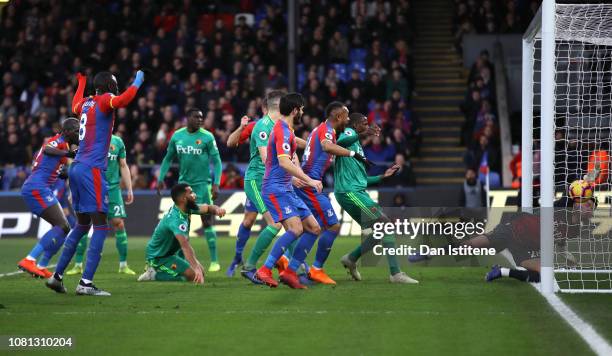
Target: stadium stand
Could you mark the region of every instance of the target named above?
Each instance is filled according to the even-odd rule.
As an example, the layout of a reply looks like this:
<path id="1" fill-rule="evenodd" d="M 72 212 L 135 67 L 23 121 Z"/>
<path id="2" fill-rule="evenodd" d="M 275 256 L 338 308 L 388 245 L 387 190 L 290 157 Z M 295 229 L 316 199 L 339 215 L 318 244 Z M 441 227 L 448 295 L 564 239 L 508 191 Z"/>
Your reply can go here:
<path id="1" fill-rule="evenodd" d="M 113 1 L 82 3 L 70 0 L 45 2 L 26 0 L 13 2 L 4 8 L 0 20 L 0 144 L 5 148 L 0 155 L 3 190 L 18 189 L 28 173 L 33 151 L 39 148 L 43 138 L 58 130 L 60 121 L 70 115 L 69 103 L 75 89 L 74 74 L 79 71 L 91 75 L 101 70 L 109 70 L 116 75 L 122 88 L 138 68 L 148 69 L 145 87 L 134 105 L 117 111 L 116 133 L 124 139 L 134 178 L 134 188 L 152 188 L 155 183 L 152 178 L 173 131 L 184 124 L 184 111 L 194 106 L 203 109 L 206 118 L 204 126 L 215 135 L 224 162 L 234 162 L 240 168 L 248 157 L 247 147 L 235 151 L 225 148 L 225 139 L 244 113 L 253 118 L 259 117 L 262 96 L 267 88 L 286 88 L 288 82 L 285 56 L 278 53 L 286 53 L 286 28 L 282 1 L 197 2 Z M 387 1 L 355 1 L 327 1 L 326 12 L 314 1 L 301 5 L 298 31 L 301 44 L 298 69 L 299 88 L 309 100 L 304 120 L 309 125 L 297 131 L 303 135 L 322 119 L 322 109 L 329 100 L 342 100 L 350 107 L 372 117 L 382 127 L 386 141 L 391 143 L 395 151 L 403 154 L 407 175 L 411 176 L 411 159 L 419 152 L 420 124 L 412 106 L 412 96 L 415 89 L 412 45 L 416 36 L 414 14 L 410 1 L 402 0 L 392 4 Z M 376 152 L 375 142 L 367 142 L 367 148 Z M 393 153 L 383 157 L 390 162 L 396 160 Z"/>

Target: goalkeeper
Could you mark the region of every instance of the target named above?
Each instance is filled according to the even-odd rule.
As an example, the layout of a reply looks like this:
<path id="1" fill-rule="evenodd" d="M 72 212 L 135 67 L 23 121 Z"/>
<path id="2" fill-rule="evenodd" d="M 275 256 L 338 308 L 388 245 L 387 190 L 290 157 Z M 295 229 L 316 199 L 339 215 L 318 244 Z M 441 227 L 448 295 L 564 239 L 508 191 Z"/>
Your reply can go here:
<path id="1" fill-rule="evenodd" d="M 148 266 L 145 272 L 139 277 L 137 281 L 182 281 L 187 280 L 199 284 L 204 283 L 204 274 L 203 267 L 197 259 L 188 238 L 191 213 L 215 215 L 222 218 L 225 214 L 225 210 L 214 205 L 196 204 L 197 197 L 189 185 L 182 183 L 172 187 L 171 194 L 174 204 L 159 222 L 146 248 L 146 258 Z"/>
<path id="2" fill-rule="evenodd" d="M 217 197 L 222 169 L 222 164 L 216 142 L 212 133 L 202 128 L 203 114 L 201 110 L 192 107 L 187 113 L 187 127 L 177 130 L 172 136 L 170 141 L 157 178 L 158 195 L 164 184 L 164 179 L 173 160 L 177 158 L 179 162 L 179 183 L 189 184 L 197 195 L 197 204 L 211 204 Z M 216 240 L 217 236 L 212 224 L 212 215 L 201 215 L 204 232 L 210 253 L 211 262 L 208 272 L 217 272 L 221 269 L 218 260 Z M 214 181 L 211 187 L 209 183 L 211 160 L 214 167 Z"/>
<path id="3" fill-rule="evenodd" d="M 390 220 L 383 214 L 379 205 L 371 199 L 365 190 L 368 185 L 379 183 L 383 179 L 393 175 L 399 170 L 399 165 L 394 165 L 385 171 L 383 175 L 368 177 L 365 163 L 349 157 L 336 156 L 334 166 L 334 192 L 339 205 L 364 229 L 371 228 L 374 222 Z M 349 122 L 348 126 L 337 140 L 337 144 L 363 156 L 363 149 L 359 140 L 359 135 L 366 135 L 379 134 L 379 131 L 369 128 L 367 117 L 359 113 L 354 113 L 349 116 Z M 353 279 L 357 281 L 362 279 L 357 267 L 356 263 L 363 254 L 372 250 L 378 241 L 369 235 L 356 249 L 341 258 L 341 262 L 348 270 Z M 391 283 L 417 284 L 419 282 L 411 278 L 400 270 L 398 262 L 394 255 L 388 255 L 387 259 L 389 266 Z M 395 247 L 395 236 L 385 236 L 382 241 L 384 247 Z"/>

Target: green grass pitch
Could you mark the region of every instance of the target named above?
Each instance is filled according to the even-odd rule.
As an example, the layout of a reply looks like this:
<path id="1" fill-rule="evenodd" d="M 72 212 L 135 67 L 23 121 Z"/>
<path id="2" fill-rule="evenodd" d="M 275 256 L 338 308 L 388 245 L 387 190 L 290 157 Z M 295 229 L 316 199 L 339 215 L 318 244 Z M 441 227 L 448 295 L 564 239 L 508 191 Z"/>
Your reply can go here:
<path id="1" fill-rule="evenodd" d="M 78 297 L 73 294 L 78 277 L 66 277 L 67 295 L 58 295 L 44 287 L 43 282 L 22 274 L 0 278 L 0 335 L 66 335 L 74 337 L 76 351 L 92 354 L 260 354 L 357 355 L 361 354 L 546 355 L 586 355 L 591 350 L 528 284 L 512 280 L 485 283 L 482 279 L 486 269 L 482 267 L 413 267 L 405 270 L 420 281 L 420 285 L 390 285 L 385 267 L 362 268 L 363 282 L 350 282 L 337 260 L 359 241 L 355 238 L 338 238 L 328 264 L 327 272 L 339 282 L 337 287 L 315 286 L 306 291 L 291 290 L 284 286 L 274 289 L 251 285 L 240 277 L 228 278 L 222 273 L 207 274 L 205 286 L 196 286 L 189 283 L 137 283 L 134 276 L 117 275 L 117 256 L 113 239 L 109 237 L 95 283 L 113 293 L 111 298 Z M 612 305 L 609 295 L 571 295 L 562 297 L 608 340 L 612 339 Z M 32 247 L 33 239 L 1 239 L 0 244 L 0 273 L 16 271 L 16 261 Z M 132 268 L 140 272 L 143 266 L 145 238 L 131 238 L 129 244 L 129 261 Z M 222 267 L 226 268 L 233 253 L 234 239 L 219 239 Z M 204 239 L 192 239 L 201 262 L 208 261 Z"/>

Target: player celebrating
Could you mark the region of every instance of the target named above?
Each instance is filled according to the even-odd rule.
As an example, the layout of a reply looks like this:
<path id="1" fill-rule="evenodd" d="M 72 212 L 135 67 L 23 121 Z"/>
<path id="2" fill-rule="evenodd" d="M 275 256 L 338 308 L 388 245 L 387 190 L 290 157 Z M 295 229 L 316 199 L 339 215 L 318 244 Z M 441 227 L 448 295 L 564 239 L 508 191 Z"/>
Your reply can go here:
<path id="1" fill-rule="evenodd" d="M 164 178 L 173 160 L 177 158 L 179 162 L 179 182 L 188 184 L 195 192 L 198 204 L 211 204 L 217 197 L 222 169 L 222 164 L 216 142 L 213 134 L 201 127 L 203 120 L 203 114 L 201 110 L 192 107 L 187 113 L 187 127 L 177 130 L 173 135 L 168 145 L 167 152 L 162 162 L 157 180 L 157 190 L 159 195 L 164 185 Z M 217 272 L 221 268 L 219 263 L 216 246 L 216 233 L 212 225 L 212 215 L 200 215 L 210 253 L 211 262 L 208 272 Z M 211 187 L 209 184 L 210 180 L 210 163 L 212 159 L 214 170 L 214 181 Z"/>
<path id="2" fill-rule="evenodd" d="M 189 215 L 193 212 L 200 214 L 212 214 L 222 218 L 225 214 L 225 210 L 213 205 L 203 204 L 197 205 L 197 197 L 189 185 L 180 182 L 172 188 L 171 194 L 174 204 L 159 222 L 146 248 L 147 270 L 139 277 L 137 281 L 180 281 L 187 280 L 199 284 L 204 283 L 204 274 L 203 267 L 197 259 L 194 250 L 189 242 L 190 219 Z"/>
<path id="3" fill-rule="evenodd" d="M 388 217 L 384 216 L 379 205 L 371 199 L 365 190 L 368 185 L 375 184 L 386 178 L 395 174 L 400 167 L 396 165 L 391 167 L 381 176 L 367 176 L 366 165 L 362 162 L 346 157 L 336 157 L 334 171 L 334 190 L 336 199 L 342 208 L 364 229 L 370 228 L 376 221 L 388 221 Z M 367 117 L 359 113 L 352 113 L 349 119 L 349 125 L 339 138 L 337 144 L 363 155 L 363 150 L 359 140 L 359 135 L 368 134 L 377 134 L 377 132 L 369 129 Z M 359 246 L 349 254 L 342 257 L 341 262 L 348 270 L 353 279 L 357 281 L 361 281 L 361 276 L 355 264 L 363 253 L 370 251 L 376 243 L 371 235 Z M 387 255 L 390 272 L 390 282 L 395 283 L 419 283 L 400 270 L 398 262 L 394 255 Z M 395 236 L 385 236 L 382 241 L 384 246 L 392 248 L 395 244 Z"/>
<path id="4" fill-rule="evenodd" d="M 94 230 L 87 254 L 87 262 L 81 279 L 76 289 L 77 295 L 110 296 L 110 293 L 97 288 L 92 282 L 96 270 L 100 261 L 105 239 L 109 229 L 107 221 L 108 202 L 107 185 L 103 178 L 107 165 L 107 158 L 114 121 L 114 109 L 125 107 L 133 100 L 144 79 L 144 72 L 138 71 L 130 87 L 120 95 L 115 96 L 118 91 L 118 85 L 115 77 L 109 72 L 100 72 L 94 77 L 95 96 L 83 98 L 86 82 L 86 76 L 77 73 L 78 87 L 72 103 L 72 111 L 80 116 L 79 150 L 69 172 L 70 184 L 74 208 L 76 212 L 78 222 L 68 235 L 54 275 L 48 279 L 46 285 L 58 293 L 66 293 L 63 283 L 63 274 L 74 254 L 80 239 L 89 231 L 92 221 Z"/>
<path id="5" fill-rule="evenodd" d="M 326 121 L 322 123 L 311 132 L 308 138 L 302 161 L 302 170 L 312 179 L 321 180 L 325 172 L 331 164 L 333 155 L 341 157 L 353 157 L 365 163 L 365 158 L 354 151 L 350 151 L 335 144 L 336 140 L 336 131 L 342 132 L 348 124 L 349 116 L 347 107 L 339 102 L 332 102 L 326 107 L 325 112 Z M 337 217 L 327 194 L 319 193 L 309 187 L 296 188 L 296 193 L 308 207 L 321 227 L 325 229 L 319 239 L 315 261 L 312 267 L 308 269 L 308 275 L 311 280 L 321 283 L 335 285 L 335 281 L 328 276 L 322 268 L 329 255 L 332 245 L 340 230 L 340 226 Z M 302 236 L 289 265 L 295 271 L 304 261 L 305 256 L 310 250 L 318 236 L 305 232 Z M 306 254 L 301 252 L 306 250 Z"/>
<path id="6" fill-rule="evenodd" d="M 300 180 L 300 184 L 312 187 L 319 194 L 323 188 L 321 182 L 313 179 L 306 175 L 299 166 L 292 159 L 298 162 L 295 152 L 297 145 L 293 131 L 294 124 L 299 123 L 303 112 L 304 101 L 301 95 L 297 93 L 290 93 L 280 98 L 279 109 L 281 117 L 275 124 L 271 133 L 267 148 L 266 167 L 262 187 L 262 194 L 264 202 L 275 222 L 281 222 L 286 232 L 275 243 L 264 265 L 256 271 L 256 277 L 270 287 L 277 287 L 278 283 L 272 276 L 271 270 L 290 244 L 300 236 L 304 230 L 316 236 L 320 234 L 320 227 L 305 204 L 296 195 L 292 185 L 292 176 Z M 307 288 L 301 284 L 294 269 L 289 268 L 280 272 L 280 280 L 292 288 Z M 297 252 L 300 242 L 298 242 Z"/>
<path id="7" fill-rule="evenodd" d="M 47 270 L 47 263 L 63 244 L 66 235 L 70 230 L 70 225 L 58 200 L 53 192 L 58 176 L 68 162 L 68 158 L 74 157 L 75 152 L 70 150 L 70 145 L 78 144 L 78 121 L 73 118 L 68 118 L 63 123 L 61 133 L 45 140 L 34 160 L 31 174 L 27 179 L 22 187 L 21 194 L 32 213 L 42 218 L 51 224 L 52 228 L 41 238 L 27 256 L 17 264 L 20 269 L 36 277 L 45 278 L 51 277 L 52 273 Z M 38 266 L 36 260 L 44 251 L 44 256 Z"/>
<path id="8" fill-rule="evenodd" d="M 126 204 L 130 205 L 134 200 L 131 182 L 131 174 L 126 161 L 126 152 L 124 143 L 120 137 L 112 135 L 108 155 L 108 165 L 105 178 L 108 185 L 109 207 L 108 218 L 115 232 L 116 242 L 116 246 L 119 256 L 119 268 L 118 273 L 133 275 L 137 274 L 127 266 L 127 234 L 125 228 L 124 219 L 127 217 L 121 191 L 120 183 L 122 180 L 127 192 Z M 82 239 L 77 248 L 74 267 L 65 273 L 68 275 L 82 274 L 82 263 L 87 244 L 87 238 Z"/>
<path id="9" fill-rule="evenodd" d="M 253 127 L 250 136 L 250 159 L 246 170 L 244 187 L 247 198 L 245 204 L 245 217 L 239 229 L 236 244 L 236 252 L 231 265 L 227 272 L 227 276 L 232 276 L 236 267 L 242 263 L 242 252 L 250 234 L 250 230 L 258 214 L 262 214 L 267 226 L 261 231 L 245 265 L 241 271 L 241 275 L 256 284 L 262 283 L 255 276 L 257 262 L 281 228 L 281 223 L 275 223 L 263 200 L 261 193 L 262 182 L 265 170 L 264 162 L 266 162 L 268 140 L 273 127 L 280 117 L 279 108 L 280 99 L 285 93 L 281 91 L 272 91 L 267 94 L 262 108 L 266 113 L 263 118 L 257 121 Z M 241 131 L 237 130 L 228 144 L 234 143 L 234 147 L 238 143 L 235 137 L 238 133 L 242 139 Z M 242 122 L 241 126 L 248 132 L 248 122 Z"/>

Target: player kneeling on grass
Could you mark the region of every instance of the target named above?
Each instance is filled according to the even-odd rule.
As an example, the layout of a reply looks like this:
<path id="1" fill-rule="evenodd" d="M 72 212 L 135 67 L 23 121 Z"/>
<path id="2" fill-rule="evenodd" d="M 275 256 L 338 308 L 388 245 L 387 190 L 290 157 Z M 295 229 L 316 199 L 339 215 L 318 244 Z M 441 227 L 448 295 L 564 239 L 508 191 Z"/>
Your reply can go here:
<path id="1" fill-rule="evenodd" d="M 225 216 L 225 210 L 213 205 L 204 204 L 198 205 L 196 201 L 196 195 L 188 184 L 178 184 L 171 189 L 171 196 L 174 203 L 158 224 L 146 249 L 147 269 L 138 279 L 138 281 L 180 281 L 187 280 L 199 284 L 204 283 L 204 270 L 201 264 L 197 259 L 188 238 L 190 229 L 190 214 L 209 214 L 221 217 Z"/>

